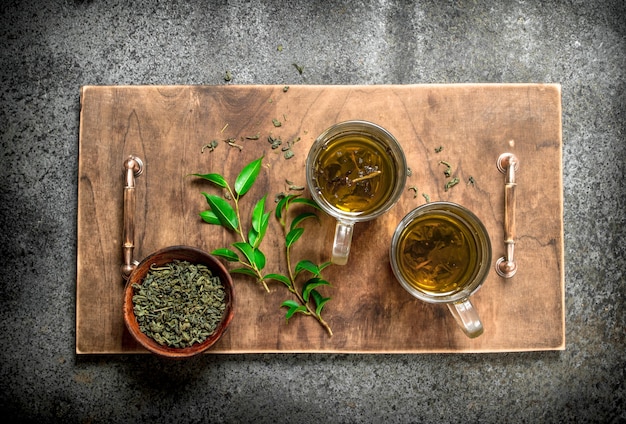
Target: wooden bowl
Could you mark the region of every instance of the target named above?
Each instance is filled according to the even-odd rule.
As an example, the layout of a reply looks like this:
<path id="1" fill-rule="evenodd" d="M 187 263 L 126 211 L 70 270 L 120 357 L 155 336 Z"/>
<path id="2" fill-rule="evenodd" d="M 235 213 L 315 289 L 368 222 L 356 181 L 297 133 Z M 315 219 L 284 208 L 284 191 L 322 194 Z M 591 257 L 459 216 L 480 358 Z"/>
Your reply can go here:
<path id="1" fill-rule="evenodd" d="M 232 279 L 229 273 L 221 262 L 211 255 L 199 249 L 186 246 L 171 246 L 158 251 L 145 258 L 131 273 L 125 286 L 124 301 L 124 318 L 127 329 L 140 345 L 155 354 L 165 357 L 179 359 L 190 357 L 205 351 L 217 342 L 227 329 L 233 317 L 234 291 Z M 175 260 L 187 261 L 193 264 L 204 264 L 212 271 L 214 275 L 219 276 L 226 293 L 226 307 L 224 317 L 212 334 L 203 343 L 196 343 L 189 347 L 179 348 L 161 345 L 141 331 L 133 310 L 133 299 L 134 291 L 132 285 L 142 283 L 150 269 L 151 265 L 162 266 Z"/>

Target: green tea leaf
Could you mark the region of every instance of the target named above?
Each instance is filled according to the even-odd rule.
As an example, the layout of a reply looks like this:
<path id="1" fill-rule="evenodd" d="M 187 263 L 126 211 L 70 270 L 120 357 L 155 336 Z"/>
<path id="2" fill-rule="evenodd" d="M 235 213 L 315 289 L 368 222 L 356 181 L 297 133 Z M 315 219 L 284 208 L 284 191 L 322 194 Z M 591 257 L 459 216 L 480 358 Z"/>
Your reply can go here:
<path id="1" fill-rule="evenodd" d="M 324 298 L 320 293 L 315 290 L 311 290 L 311 296 L 313 299 L 316 305 L 316 310 L 315 312 L 317 316 L 320 316 L 323 308 L 324 306 L 331 298 Z"/>
<path id="2" fill-rule="evenodd" d="M 197 174 L 190 174 L 192 175 L 206 180 L 218 186 L 223 188 L 227 188 L 228 187 L 228 183 L 227 182 L 222 175 L 215 173 L 201 174 L 195 173 Z"/>
<path id="3" fill-rule="evenodd" d="M 284 284 L 288 287 L 290 288 L 292 287 L 290 279 L 287 276 L 280 274 L 271 273 L 266 275 L 262 278 L 265 280 L 269 279 L 278 281 Z"/>
<path id="4" fill-rule="evenodd" d="M 251 265 L 255 263 L 255 250 L 249 243 L 241 242 L 235 242 L 231 244 L 233 245 L 232 246 L 236 247 L 246 258 Z"/>
<path id="5" fill-rule="evenodd" d="M 330 260 L 319 265 L 319 270 L 320 272 L 327 267 L 331 265 L 332 265 L 332 263 Z"/>
<path id="6" fill-rule="evenodd" d="M 275 211 L 275 215 L 278 220 L 284 225 L 283 217 L 283 213 L 284 213 L 288 206 L 288 203 L 293 199 L 297 197 L 297 195 L 289 194 L 281 198 L 276 207 Z"/>
<path id="7" fill-rule="evenodd" d="M 221 223 L 219 219 L 215 213 L 211 210 L 208 210 L 204 211 L 199 214 L 203 221 L 204 221 L 210 224 L 217 225 L 221 225 Z"/>
<path id="8" fill-rule="evenodd" d="M 301 305 L 299 305 L 296 301 L 292 300 L 285 300 L 280 306 L 285 307 L 289 308 L 285 316 L 286 320 L 288 321 L 294 314 L 300 312 L 298 313 L 308 314 L 308 312 L 305 306 Z"/>
<path id="9" fill-rule="evenodd" d="M 261 220 L 259 235 L 262 240 L 265 235 L 269 225 L 269 221 L 271 214 L 270 212 L 266 212 L 263 216 Z"/>
<path id="10" fill-rule="evenodd" d="M 311 273 L 316 276 L 319 276 L 320 272 L 320 269 L 312 262 L 308 260 L 302 260 L 296 264 L 295 271 L 295 272 L 297 276 L 300 272 L 305 270 L 310 272 Z"/>
<path id="11" fill-rule="evenodd" d="M 235 262 L 239 261 L 239 257 L 235 252 L 230 249 L 226 248 L 220 248 L 212 251 L 211 254 L 225 259 L 231 262 Z"/>
<path id="12" fill-rule="evenodd" d="M 222 225 L 227 228 L 231 230 L 238 231 L 238 221 L 236 213 L 232 206 L 224 199 L 218 196 L 213 195 L 205 193 L 202 193 L 205 197 L 212 211 L 216 216 L 219 220 Z"/>
<path id="13" fill-rule="evenodd" d="M 254 228 L 250 228 L 248 235 L 248 240 L 249 244 L 255 248 L 257 248 L 260 244 L 262 240 L 259 236 L 259 234 Z"/>
<path id="14" fill-rule="evenodd" d="M 309 280 L 304 284 L 302 293 L 304 300 L 308 302 L 310 295 L 311 291 L 316 288 L 323 285 L 329 285 L 331 284 L 327 281 L 317 277 Z"/>
<path id="15" fill-rule="evenodd" d="M 257 248 L 255 249 L 254 250 L 254 263 L 257 269 L 262 270 L 265 266 L 266 262 L 266 258 L 262 251 L 261 251 Z"/>
<path id="16" fill-rule="evenodd" d="M 297 197 L 299 198 L 293 200 L 293 203 L 298 203 L 305 204 L 321 211 L 323 211 L 322 210 L 317 203 L 316 203 L 311 199 L 301 197 Z"/>
<path id="17" fill-rule="evenodd" d="M 234 189 L 238 196 L 243 196 L 251 188 L 255 181 L 260 171 L 263 157 L 261 157 L 245 166 L 237 177 L 235 181 Z"/>
<path id="18" fill-rule="evenodd" d="M 262 220 L 264 215 L 264 208 L 267 195 L 259 200 L 256 204 L 253 210 L 252 215 L 251 223 L 253 229 L 260 233 L 261 231 Z"/>
<path id="19" fill-rule="evenodd" d="M 285 241 L 286 239 L 286 247 L 288 248 L 300 238 L 304 232 L 304 229 L 299 227 L 289 231 L 289 232 L 286 236 Z"/>
<path id="20" fill-rule="evenodd" d="M 232 274 L 242 274 L 250 276 L 255 278 L 256 279 L 258 277 L 256 273 L 252 270 L 248 268 L 234 268 L 236 269 L 231 269 L 230 272 Z"/>
<path id="21" fill-rule="evenodd" d="M 299 303 L 294 300 L 285 300 L 281 305 L 281 306 L 291 308 L 296 308 L 302 305 L 299 304 Z"/>
<path id="22" fill-rule="evenodd" d="M 295 217 L 291 223 L 290 229 L 293 230 L 299 224 L 306 219 L 311 218 L 316 218 L 317 220 L 318 216 L 314 213 L 310 212 L 306 212 L 306 213 L 299 214 L 299 215 Z"/>
<path id="23" fill-rule="evenodd" d="M 248 240 L 249 244 L 255 248 L 259 247 L 259 246 L 263 239 L 266 233 L 269 224 L 270 212 L 266 212 L 261 218 L 260 223 L 260 229 L 259 227 L 260 232 L 255 230 L 254 228 L 250 228 L 248 235 Z"/>

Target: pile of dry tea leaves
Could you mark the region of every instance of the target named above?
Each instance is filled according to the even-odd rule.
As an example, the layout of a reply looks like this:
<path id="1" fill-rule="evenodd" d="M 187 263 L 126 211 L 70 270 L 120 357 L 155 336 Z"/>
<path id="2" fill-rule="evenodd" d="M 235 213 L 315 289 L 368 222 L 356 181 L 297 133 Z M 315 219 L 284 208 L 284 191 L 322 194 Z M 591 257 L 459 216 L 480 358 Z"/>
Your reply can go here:
<path id="1" fill-rule="evenodd" d="M 141 331 L 159 344 L 177 348 L 189 347 L 195 343 L 202 343 L 214 332 L 224 316 L 226 307 L 226 293 L 220 278 L 214 275 L 207 266 L 199 264 L 195 265 L 185 261 L 174 261 L 162 266 L 152 265 L 142 284 L 133 284 L 133 309 Z"/>

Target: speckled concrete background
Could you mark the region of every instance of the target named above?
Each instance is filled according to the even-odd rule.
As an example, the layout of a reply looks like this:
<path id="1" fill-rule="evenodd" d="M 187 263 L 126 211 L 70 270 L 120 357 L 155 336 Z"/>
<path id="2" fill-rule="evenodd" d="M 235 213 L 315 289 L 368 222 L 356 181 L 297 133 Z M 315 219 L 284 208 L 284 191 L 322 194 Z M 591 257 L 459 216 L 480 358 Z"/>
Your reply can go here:
<path id="1" fill-rule="evenodd" d="M 0 162 L 1 336 L 0 415 L 16 422 L 325 422 L 626 422 L 625 264 L 626 60 L 626 4 L 623 0 L 497 1 L 475 0 L 441 1 L 185 1 L 45 0 L 41 1 L 3 1 L 0 7 Z M 236 84 L 349 84 L 483 82 L 561 82 L 563 107 L 567 349 L 562 352 L 456 355 L 208 355 L 185 362 L 169 363 L 150 356 L 78 357 L 74 356 L 76 231 L 79 87 L 86 84 L 223 84 L 225 71 L 230 69 Z M 295 62 L 305 67 L 301 76 L 291 64 Z"/>

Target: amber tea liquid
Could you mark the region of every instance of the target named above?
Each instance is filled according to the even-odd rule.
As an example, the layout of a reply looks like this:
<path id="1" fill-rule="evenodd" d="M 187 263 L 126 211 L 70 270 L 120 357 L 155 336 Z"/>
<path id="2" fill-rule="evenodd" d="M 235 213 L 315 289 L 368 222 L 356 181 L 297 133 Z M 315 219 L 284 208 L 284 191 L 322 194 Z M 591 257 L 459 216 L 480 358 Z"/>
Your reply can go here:
<path id="1" fill-rule="evenodd" d="M 434 296 L 443 295 L 459 291 L 472 280 L 479 266 L 478 248 L 471 230 L 456 216 L 442 212 L 417 216 L 401 233 L 396 249 L 397 257 L 397 265 L 405 280 L 418 290 Z"/>
<path id="2" fill-rule="evenodd" d="M 365 136 L 358 134 L 346 134 L 335 139 L 323 148 L 315 163 L 316 190 L 330 205 L 342 211 L 349 212 L 369 213 L 383 206 L 391 195 L 396 183 L 396 166 L 393 159 L 382 144 Z"/>

